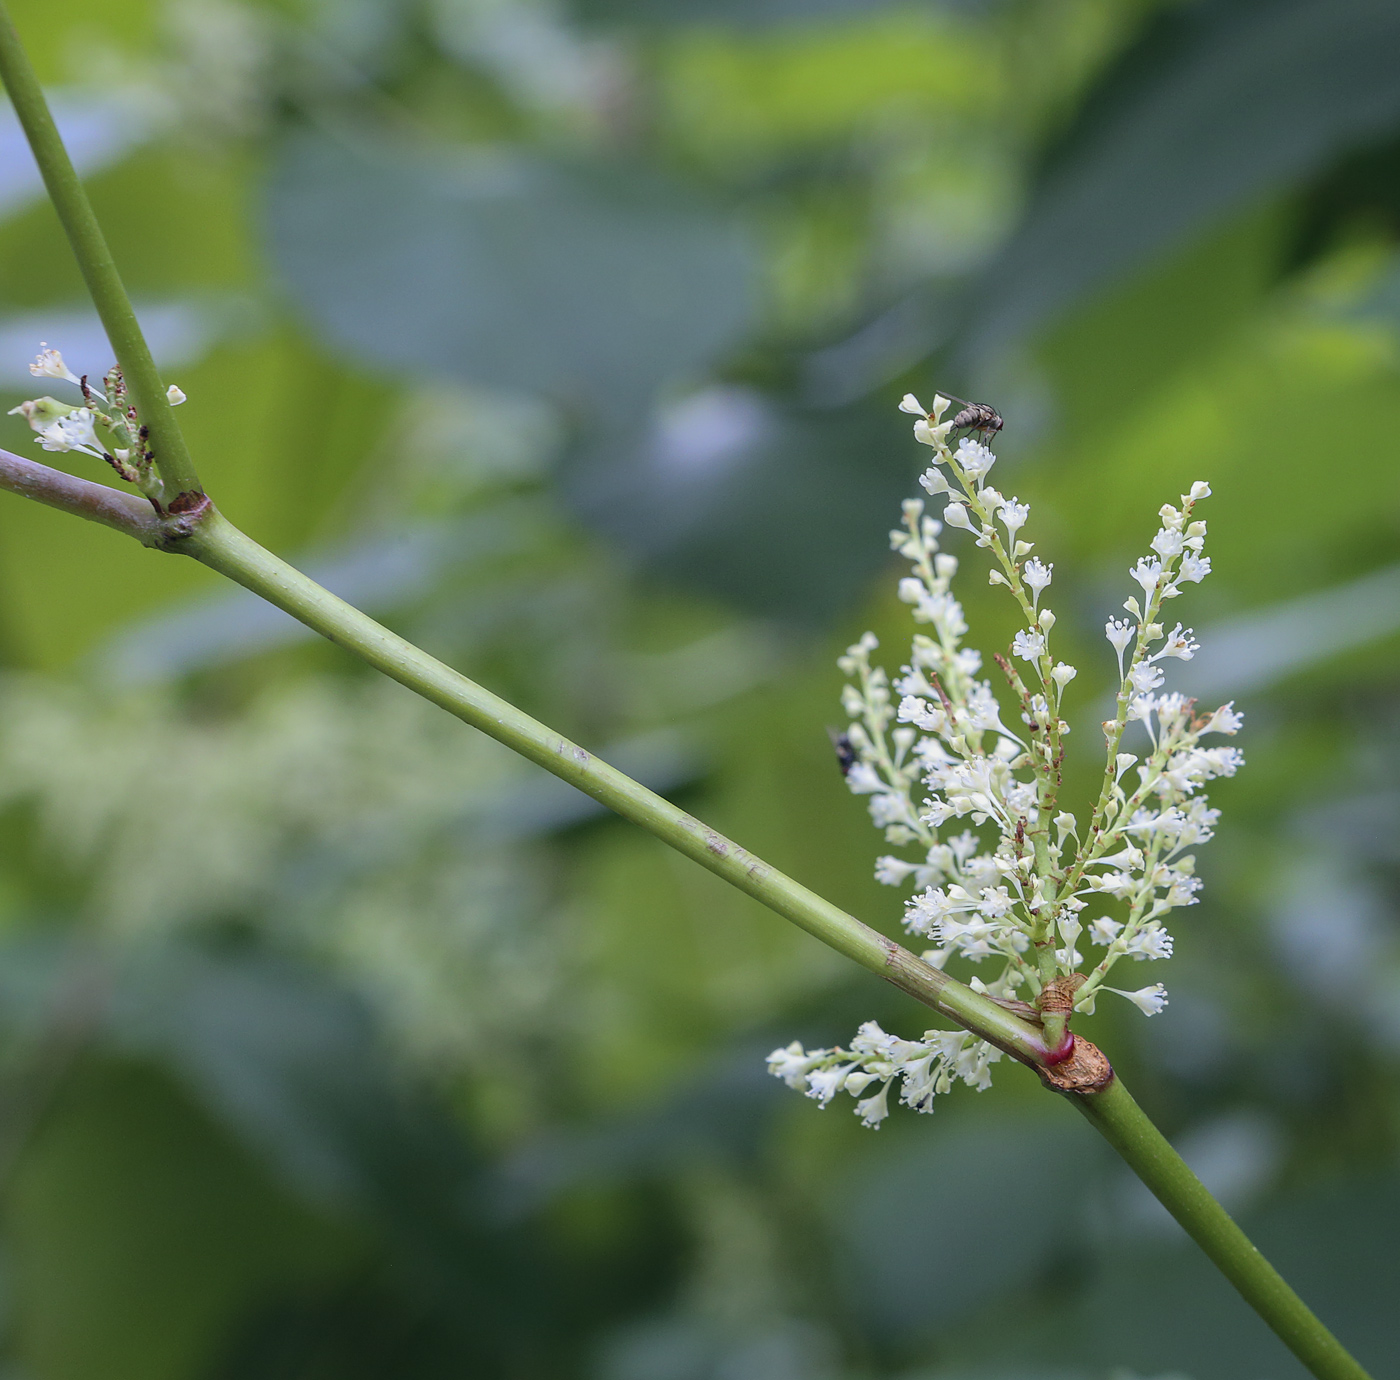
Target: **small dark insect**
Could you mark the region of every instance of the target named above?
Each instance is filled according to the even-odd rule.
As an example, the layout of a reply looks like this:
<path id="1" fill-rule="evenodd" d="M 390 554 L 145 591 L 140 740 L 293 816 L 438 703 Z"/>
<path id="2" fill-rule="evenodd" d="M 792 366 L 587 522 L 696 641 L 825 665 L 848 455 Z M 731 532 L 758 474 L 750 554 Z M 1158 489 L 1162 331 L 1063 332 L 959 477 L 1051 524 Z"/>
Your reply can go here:
<path id="1" fill-rule="evenodd" d="M 952 430 L 964 430 L 981 433 L 984 441 L 999 432 L 1003 427 L 1003 418 L 989 405 L 969 402 L 954 395 L 943 393 L 950 401 L 962 404 L 962 408 L 951 420 Z"/>
<path id="2" fill-rule="evenodd" d="M 857 760 L 857 755 L 848 735 L 829 728 L 828 731 L 841 773 L 844 777 L 848 775 Z"/>

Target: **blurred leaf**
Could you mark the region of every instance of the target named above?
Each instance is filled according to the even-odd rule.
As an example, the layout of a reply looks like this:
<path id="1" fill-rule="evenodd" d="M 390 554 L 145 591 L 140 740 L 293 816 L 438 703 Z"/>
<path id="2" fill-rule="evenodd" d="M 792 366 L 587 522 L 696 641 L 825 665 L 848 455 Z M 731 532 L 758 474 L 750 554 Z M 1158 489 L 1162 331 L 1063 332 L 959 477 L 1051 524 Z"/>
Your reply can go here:
<path id="1" fill-rule="evenodd" d="M 424 596 L 436 587 L 448 572 L 495 558 L 520 546 L 524 533 L 524 513 L 499 506 L 486 515 L 459 521 L 420 522 L 337 551 L 309 555 L 298 565 L 328 589 L 367 612 L 379 615 Z M 102 673 L 120 684 L 135 685 L 169 679 L 317 638 L 312 630 L 255 595 L 240 589 L 223 589 L 129 625 L 96 654 Z"/>
<path id="2" fill-rule="evenodd" d="M 14 1254 L 15 1324 L 19 1353 L 27 1372 L 61 1380 L 181 1380 L 204 1372 L 230 1328 L 272 1291 L 315 1290 L 360 1265 L 366 1253 L 363 1238 L 285 1194 L 243 1147 L 149 1065 L 90 1059 L 71 1080 L 23 1157 L 6 1195 L 5 1225 Z"/>
<path id="3" fill-rule="evenodd" d="M 48 95 L 54 117 L 78 172 L 88 174 L 117 161 L 152 132 L 151 111 L 143 109 L 138 99 L 126 92 L 103 93 L 50 91 Z M 7 99 L 0 108 L 0 216 L 9 215 L 43 193 L 43 182 L 24 134 Z"/>
<path id="4" fill-rule="evenodd" d="M 1095 1286 L 1083 1302 L 1082 1353 L 1105 1364 L 1131 1365 L 1153 1376 L 1165 1369 L 1179 1369 L 1200 1380 L 1302 1380 L 1308 1374 L 1232 1289 L 1224 1288 L 1213 1266 L 1197 1249 L 1184 1243 L 1178 1250 L 1111 1255 L 1104 1260 Z M 1394 1373 L 1400 1352 L 1391 1315 L 1393 1307 L 1393 1241 L 1400 1222 L 1400 1190 L 1394 1181 L 1373 1180 L 1291 1196 L 1243 1223 L 1255 1243 L 1373 1375 Z"/>
<path id="5" fill-rule="evenodd" d="M 983 276 L 966 345 L 977 357 L 998 351 L 1083 295 L 1099 291 L 1184 237 L 1197 234 L 1232 210 L 1304 177 L 1350 146 L 1377 139 L 1400 121 L 1400 11 L 1383 0 L 1342 0 L 1323 7 L 1306 0 L 1213 0 L 1166 10 L 1092 91 L 1066 135 L 1056 144 L 1020 228 Z"/>
<path id="6" fill-rule="evenodd" d="M 787 23 L 801 23 L 871 13 L 891 6 L 895 0 L 571 0 L 571 7 L 582 20 L 644 25 L 693 24 L 732 24 L 745 27 Z"/>
<path id="7" fill-rule="evenodd" d="M 856 598 L 871 574 L 888 560 L 888 533 L 908 489 L 915 460 L 898 441 L 904 429 L 883 407 L 802 414 L 778 409 L 752 390 L 717 386 L 663 408 L 640 441 L 595 446 L 575 456 L 563 484 L 577 511 L 653 571 L 757 613 L 818 625 Z"/>
<path id="8" fill-rule="evenodd" d="M 992 1299 L 997 1293 L 1030 1282 L 1060 1254 L 1080 1244 L 1085 1190 L 1103 1155 L 1091 1132 L 1077 1120 L 999 1113 L 977 1116 L 967 1125 L 919 1131 L 895 1151 L 861 1156 L 859 1178 L 834 1195 L 833 1215 L 847 1252 L 846 1283 L 856 1307 L 868 1311 L 879 1326 L 907 1334 L 925 1332 Z"/>
<path id="9" fill-rule="evenodd" d="M 774 1111 L 786 1104 L 780 1085 L 768 1074 L 763 1059 L 774 1043 L 770 1041 L 741 1045 L 738 1050 L 713 1061 L 711 1067 L 674 1086 L 650 1106 L 590 1128 L 572 1129 L 561 1127 L 523 1147 L 502 1168 L 497 1202 L 510 1215 L 530 1213 L 555 1195 L 581 1183 L 605 1182 L 616 1177 L 660 1177 L 710 1156 L 745 1158 L 753 1155 Z"/>
<path id="10" fill-rule="evenodd" d="M 550 393 L 590 412 L 630 414 L 665 380 L 703 369 L 736 342 L 751 320 L 754 267 L 746 238 L 730 218 L 687 189 L 635 166 L 552 163 L 522 154 L 436 154 L 406 147 L 373 150 L 304 130 L 286 138 L 271 176 L 268 217 L 272 254 L 295 299 L 330 340 L 368 362 L 407 373 L 427 373 Z"/>
<path id="11" fill-rule="evenodd" d="M 94 310 L 86 305 L 68 309 L 54 308 L 0 317 L 0 387 L 30 396 L 36 387 L 28 367 L 43 340 L 60 348 L 70 368 L 97 380 L 113 363 L 111 348 Z M 136 303 L 136 311 L 157 364 L 165 369 L 186 367 L 198 361 L 223 337 L 243 331 L 256 320 L 253 304 L 232 297 Z M 76 388 L 71 396 L 78 401 Z"/>
<path id="12" fill-rule="evenodd" d="M 1290 675 L 1330 661 L 1347 652 L 1400 630 L 1400 567 L 1390 566 L 1351 582 L 1279 604 L 1268 606 L 1206 628 L 1201 635 L 1201 651 L 1177 673 L 1176 687 L 1209 703 L 1271 686 Z"/>
<path id="13" fill-rule="evenodd" d="M 295 1198 L 326 1216 L 350 1223 L 383 1253 L 391 1267 L 390 1289 L 454 1339 L 460 1354 L 481 1360 L 531 1352 L 544 1343 L 550 1329 L 549 1313 L 537 1300 L 529 1305 L 530 1328 L 519 1310 L 534 1291 L 526 1243 L 518 1230 L 508 1238 L 488 1223 L 480 1158 L 389 1056 L 360 1000 L 309 970 L 253 953 L 219 953 L 178 946 L 145 946 L 114 955 L 105 982 L 91 988 L 99 1020 L 92 1033 L 106 1049 L 167 1071 L 226 1132 L 261 1161 Z M 21 1016 L 34 1020 L 33 985 L 11 986 Z M 75 962 L 90 976 L 98 955 L 78 953 Z M 19 963 L 21 971 L 46 964 L 43 951 Z M 56 983 L 68 981 L 68 961 L 50 969 Z"/>

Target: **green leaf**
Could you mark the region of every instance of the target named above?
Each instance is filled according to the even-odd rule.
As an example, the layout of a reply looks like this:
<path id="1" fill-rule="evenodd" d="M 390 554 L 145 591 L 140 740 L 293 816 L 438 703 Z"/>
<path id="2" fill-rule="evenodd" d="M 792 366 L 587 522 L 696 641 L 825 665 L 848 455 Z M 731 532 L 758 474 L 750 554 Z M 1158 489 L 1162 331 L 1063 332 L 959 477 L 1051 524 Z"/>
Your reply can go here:
<path id="1" fill-rule="evenodd" d="M 270 185 L 268 220 L 272 257 L 298 303 L 329 340 L 363 360 L 397 371 L 453 377 L 552 394 L 587 412 L 633 412 L 665 380 L 704 369 L 736 343 L 753 314 L 753 260 L 748 240 L 731 217 L 680 185 L 635 166 L 555 162 L 514 154 L 434 154 L 420 148 L 369 149 L 305 130 L 290 137 L 277 154 Z"/>
<path id="2" fill-rule="evenodd" d="M 1072 302 L 1122 279 L 1182 239 L 1195 236 L 1231 212 L 1297 182 L 1335 158 L 1340 151 L 1383 137 L 1400 122 L 1400 9 L 1377 0 L 1342 0 L 1324 7 L 1306 0 L 1216 2 L 1171 10 L 1106 74 L 1049 160 L 1020 228 L 983 277 L 968 343 L 973 354 L 988 354 L 1033 329 Z"/>
<path id="3" fill-rule="evenodd" d="M 1070 1118 L 1002 1114 L 970 1116 L 970 1124 L 931 1132 L 921 1125 L 904 1145 L 862 1158 L 859 1178 L 836 1196 L 838 1233 L 846 1245 L 848 1286 L 854 1302 L 881 1327 L 914 1335 L 948 1322 L 1011 1288 L 1031 1282 L 1059 1253 L 1082 1242 L 1085 1190 L 1100 1158 L 1091 1131 Z"/>

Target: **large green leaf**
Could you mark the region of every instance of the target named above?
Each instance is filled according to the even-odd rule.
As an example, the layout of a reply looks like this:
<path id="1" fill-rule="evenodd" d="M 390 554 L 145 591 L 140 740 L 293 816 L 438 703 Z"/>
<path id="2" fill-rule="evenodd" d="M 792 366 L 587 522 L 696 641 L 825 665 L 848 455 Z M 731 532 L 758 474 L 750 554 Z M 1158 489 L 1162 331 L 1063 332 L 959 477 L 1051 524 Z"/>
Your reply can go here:
<path id="1" fill-rule="evenodd" d="M 525 154 L 432 152 L 424 148 L 356 145 L 304 130 L 288 137 L 276 157 L 269 194 L 268 220 L 272 257 L 298 303 L 330 340 L 368 362 L 404 373 L 428 373 L 550 393 L 586 411 L 631 413 L 666 379 L 703 369 L 736 342 L 751 320 L 753 267 L 747 239 L 730 217 L 681 185 L 633 166 L 554 162 Z"/>
<path id="2" fill-rule="evenodd" d="M 1382 0 L 1342 0 L 1323 6 L 1308 0 L 1215 0 L 1184 8 L 1172 7 L 1108 73 L 1050 157 L 1018 231 L 991 265 L 974 295 L 977 310 L 967 343 L 976 354 L 996 350 L 1077 299 L 1129 275 L 1146 261 L 1241 206 L 1297 182 L 1351 147 L 1380 139 L 1400 122 L 1400 9 Z"/>

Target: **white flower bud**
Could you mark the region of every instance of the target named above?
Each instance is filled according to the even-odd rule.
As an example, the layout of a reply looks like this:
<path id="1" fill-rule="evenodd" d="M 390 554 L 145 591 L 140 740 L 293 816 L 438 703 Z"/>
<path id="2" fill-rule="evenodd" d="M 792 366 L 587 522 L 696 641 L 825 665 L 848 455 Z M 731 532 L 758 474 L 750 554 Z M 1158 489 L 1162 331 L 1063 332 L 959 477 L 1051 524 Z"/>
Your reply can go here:
<path id="1" fill-rule="evenodd" d="M 1131 1001 L 1148 1017 L 1157 1014 L 1169 1004 L 1167 990 L 1161 982 L 1131 992 L 1113 988 L 1106 989 L 1124 997 Z"/>
<path id="2" fill-rule="evenodd" d="M 41 342 L 41 349 L 35 361 L 28 366 L 32 376 L 60 378 L 74 384 L 80 384 L 81 380 L 66 365 L 60 352 L 47 346 L 46 342 Z"/>

